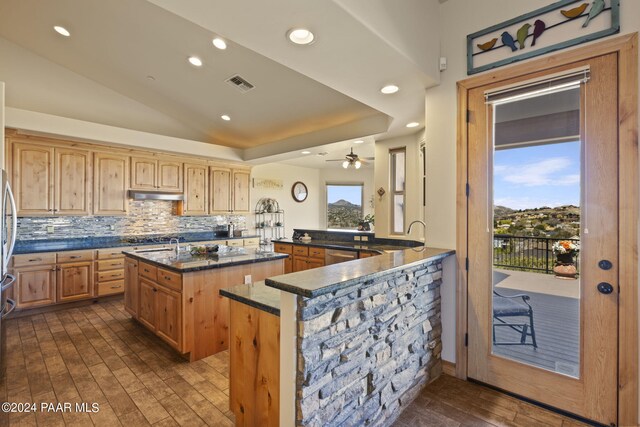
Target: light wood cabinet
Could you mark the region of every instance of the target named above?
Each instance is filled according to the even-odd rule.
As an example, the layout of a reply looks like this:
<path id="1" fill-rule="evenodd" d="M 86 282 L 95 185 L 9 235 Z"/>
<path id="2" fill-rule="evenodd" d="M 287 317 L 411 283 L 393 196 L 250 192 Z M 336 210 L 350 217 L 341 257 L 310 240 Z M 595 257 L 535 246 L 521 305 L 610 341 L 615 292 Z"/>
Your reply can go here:
<path id="1" fill-rule="evenodd" d="M 233 200 L 232 211 L 240 213 L 248 213 L 250 210 L 250 171 L 243 171 L 233 170 Z"/>
<path id="2" fill-rule="evenodd" d="M 181 318 L 181 301 L 182 297 L 180 293 L 169 290 L 161 286 L 157 286 L 154 293 L 155 301 L 155 332 L 162 338 L 175 348 L 180 348 Z"/>
<path id="3" fill-rule="evenodd" d="M 53 166 L 54 148 L 24 143 L 13 143 L 12 148 L 12 184 L 16 201 L 17 216 L 36 216 L 53 214 L 54 204 L 54 171 Z"/>
<path id="4" fill-rule="evenodd" d="M 293 256 L 293 271 L 295 272 L 304 271 L 308 269 L 308 257 L 300 256 Z"/>
<path id="5" fill-rule="evenodd" d="M 56 284 L 58 296 L 58 302 L 64 302 L 93 297 L 94 282 L 93 277 L 93 261 L 84 261 L 86 262 L 68 263 L 61 264 L 56 268 L 57 272 L 57 279 Z"/>
<path id="6" fill-rule="evenodd" d="M 131 157 L 131 189 L 144 190 L 182 191 L 183 185 L 182 163 L 168 160 L 135 157 Z"/>
<path id="7" fill-rule="evenodd" d="M 81 150 L 72 149 L 56 148 L 54 152 L 55 161 L 54 166 L 55 185 L 54 194 L 54 214 L 59 215 L 88 215 L 91 213 L 92 177 L 92 161 L 90 152 Z"/>
<path id="8" fill-rule="evenodd" d="M 208 199 L 208 166 L 201 164 L 191 164 L 185 163 L 184 168 L 184 201 L 180 203 L 181 207 L 178 212 L 182 215 L 207 215 L 209 212 Z"/>
<path id="9" fill-rule="evenodd" d="M 293 272 L 293 256 L 291 255 L 287 255 L 289 256 L 285 259 L 284 260 L 284 273 L 287 274 Z"/>
<path id="10" fill-rule="evenodd" d="M 94 168 L 95 172 L 93 193 L 94 199 L 93 211 L 95 215 L 126 215 L 128 208 L 128 203 L 126 195 L 129 184 L 129 158 L 125 156 L 115 155 L 103 153 L 94 153 Z"/>
<path id="11" fill-rule="evenodd" d="M 231 193 L 232 193 L 231 178 L 231 169 L 211 167 L 210 172 L 211 205 L 210 209 L 211 213 L 226 213 L 231 212 L 232 208 Z"/>
<path id="12" fill-rule="evenodd" d="M 125 296 L 124 300 L 125 310 L 131 314 L 134 318 L 138 318 L 139 300 L 139 291 L 140 293 L 138 278 L 138 262 L 128 257 L 125 262 L 125 272 L 124 276 Z"/>
<path id="13" fill-rule="evenodd" d="M 157 292 L 155 283 L 139 276 L 139 302 L 138 321 L 150 329 L 155 331 L 155 293 Z"/>
<path id="14" fill-rule="evenodd" d="M 17 284 L 14 291 L 16 299 L 17 307 L 21 309 L 35 307 L 52 304 L 56 302 L 56 266 L 49 264 L 35 266 L 14 268 Z"/>

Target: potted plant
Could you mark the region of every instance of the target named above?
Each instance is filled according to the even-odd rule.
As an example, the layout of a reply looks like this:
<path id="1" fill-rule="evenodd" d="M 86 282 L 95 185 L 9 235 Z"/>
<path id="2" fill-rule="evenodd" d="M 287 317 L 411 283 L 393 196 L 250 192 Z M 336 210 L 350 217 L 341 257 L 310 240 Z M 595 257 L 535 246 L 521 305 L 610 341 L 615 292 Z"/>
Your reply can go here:
<path id="1" fill-rule="evenodd" d="M 372 227 L 371 227 L 374 223 L 374 215 L 368 214 L 361 220 L 358 226 L 358 230 L 361 231 L 371 231 Z"/>
<path id="2" fill-rule="evenodd" d="M 556 257 L 556 264 L 553 270 L 557 277 L 574 278 L 577 276 L 577 270 L 574 259 L 577 255 L 580 249 L 578 243 L 566 240 L 555 242 L 552 247 L 553 252 Z"/>

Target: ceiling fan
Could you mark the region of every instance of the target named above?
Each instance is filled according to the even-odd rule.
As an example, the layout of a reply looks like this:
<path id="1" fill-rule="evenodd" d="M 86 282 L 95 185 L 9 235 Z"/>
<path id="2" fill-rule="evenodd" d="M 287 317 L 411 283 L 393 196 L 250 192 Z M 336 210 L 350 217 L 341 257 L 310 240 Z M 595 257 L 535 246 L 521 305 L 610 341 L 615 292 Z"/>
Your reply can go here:
<path id="1" fill-rule="evenodd" d="M 349 154 L 345 155 L 345 159 L 337 159 L 325 160 L 328 162 L 342 162 L 342 166 L 346 169 L 350 166 L 356 167 L 354 169 L 359 169 L 363 164 L 367 164 L 369 160 L 374 160 L 374 157 L 365 157 L 361 158 L 353 152 L 353 148 L 352 147 Z"/>

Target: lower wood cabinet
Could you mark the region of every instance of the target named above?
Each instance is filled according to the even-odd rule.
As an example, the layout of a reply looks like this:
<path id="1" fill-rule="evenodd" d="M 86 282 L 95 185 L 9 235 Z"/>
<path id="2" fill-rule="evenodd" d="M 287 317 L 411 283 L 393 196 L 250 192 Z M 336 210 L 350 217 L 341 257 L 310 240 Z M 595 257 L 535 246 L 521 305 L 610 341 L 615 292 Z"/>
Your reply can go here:
<path id="1" fill-rule="evenodd" d="M 125 261 L 124 284 L 124 288 L 125 295 L 124 300 L 125 310 L 135 318 L 138 318 L 139 302 L 139 292 L 140 290 L 138 284 L 138 262 L 128 257 Z"/>
<path id="2" fill-rule="evenodd" d="M 63 302 L 89 298 L 94 295 L 93 266 L 93 261 L 87 261 L 83 262 L 59 264 L 57 268 L 57 292 L 58 302 Z"/>
<path id="3" fill-rule="evenodd" d="M 14 269 L 14 273 L 16 277 L 16 284 L 14 287 L 14 294 L 18 308 L 29 308 L 48 305 L 52 304 L 56 302 L 56 266 L 51 264 L 35 266 L 23 267 Z"/>
<path id="4" fill-rule="evenodd" d="M 150 329 L 155 330 L 155 299 L 154 295 L 155 291 L 155 283 L 139 276 L 139 296 L 140 300 L 139 303 L 138 320 Z"/>
<path id="5" fill-rule="evenodd" d="M 284 260 L 284 273 L 287 274 L 293 272 L 293 256 L 289 254 L 287 258 L 285 259 Z"/>
<path id="6" fill-rule="evenodd" d="M 139 277 L 139 305 L 138 320 L 145 326 L 153 331 L 173 347 L 181 351 L 181 342 L 180 337 L 182 326 L 182 315 L 181 310 L 182 294 L 164 287 L 144 277 Z"/>

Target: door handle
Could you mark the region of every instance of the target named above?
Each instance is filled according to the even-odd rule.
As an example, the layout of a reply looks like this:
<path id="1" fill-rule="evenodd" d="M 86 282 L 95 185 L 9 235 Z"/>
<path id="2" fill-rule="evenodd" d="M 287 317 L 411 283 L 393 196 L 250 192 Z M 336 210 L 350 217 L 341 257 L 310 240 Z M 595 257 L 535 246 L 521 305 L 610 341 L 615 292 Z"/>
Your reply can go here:
<path id="1" fill-rule="evenodd" d="M 1 289 L 3 292 L 10 288 L 14 283 L 16 279 L 14 275 L 10 274 L 7 274 L 5 280 L 1 284 Z"/>
<path id="2" fill-rule="evenodd" d="M 11 306 L 7 311 L 5 307 L 5 309 L 1 317 L 3 319 L 9 315 L 15 309 L 16 305 L 15 301 L 13 299 L 7 298 L 6 303 Z"/>
<path id="3" fill-rule="evenodd" d="M 602 282 L 597 285 L 597 287 L 598 291 L 603 294 L 611 294 L 614 290 L 613 286 L 609 283 L 605 282 Z"/>

